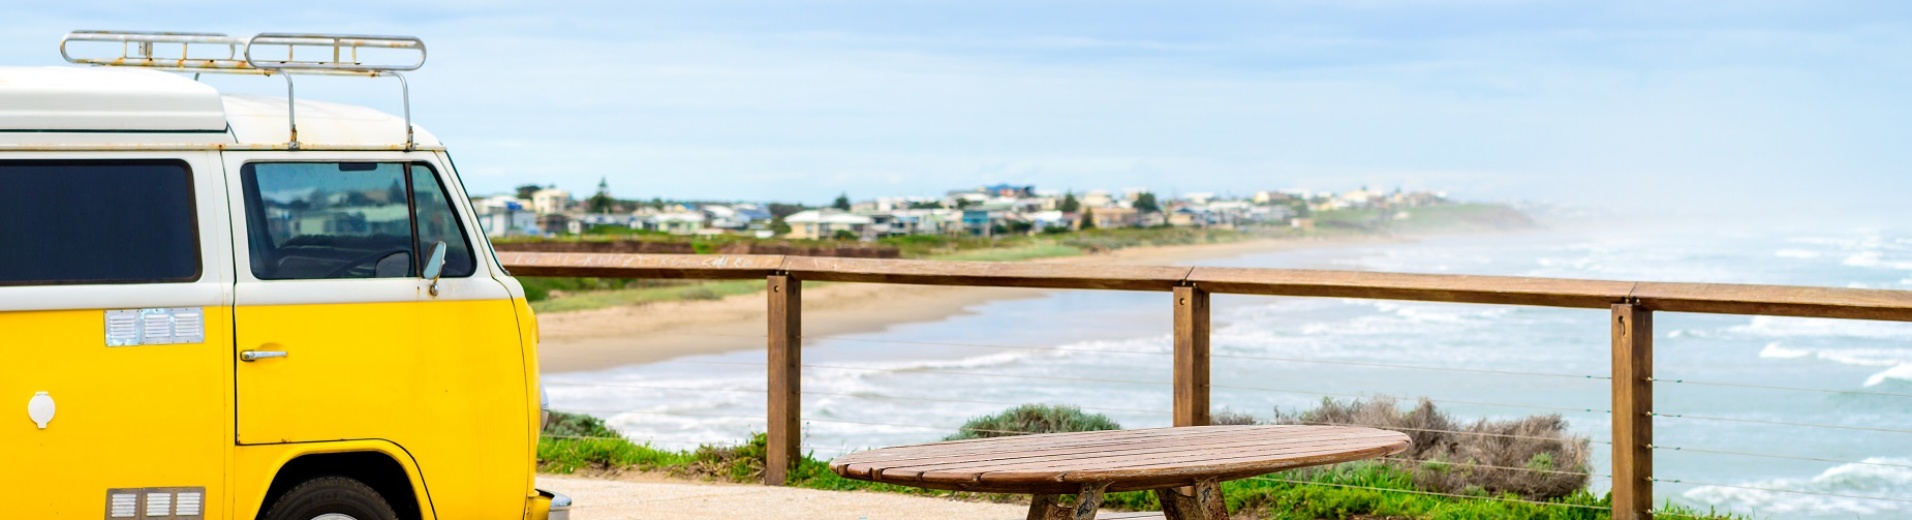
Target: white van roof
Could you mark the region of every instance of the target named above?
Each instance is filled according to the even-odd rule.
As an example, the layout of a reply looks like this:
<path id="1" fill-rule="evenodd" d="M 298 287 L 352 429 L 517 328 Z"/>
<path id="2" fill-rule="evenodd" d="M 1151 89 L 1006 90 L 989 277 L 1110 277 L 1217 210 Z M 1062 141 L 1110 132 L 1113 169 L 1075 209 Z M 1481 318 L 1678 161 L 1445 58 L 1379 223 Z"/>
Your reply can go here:
<path id="1" fill-rule="evenodd" d="M 148 136 L 129 135 L 110 142 L 157 142 L 281 146 L 291 141 L 285 97 L 227 95 L 180 74 L 148 69 L 105 67 L 0 67 L 0 143 L 29 144 L 57 144 L 65 141 L 108 142 L 96 135 L 74 140 L 72 134 L 157 134 Z M 297 103 L 298 140 L 303 148 L 400 148 L 406 143 L 405 119 L 370 108 L 300 99 Z M 434 136 L 416 127 L 416 143 L 420 148 L 441 146 Z M 177 134 L 202 134 L 183 141 Z"/>

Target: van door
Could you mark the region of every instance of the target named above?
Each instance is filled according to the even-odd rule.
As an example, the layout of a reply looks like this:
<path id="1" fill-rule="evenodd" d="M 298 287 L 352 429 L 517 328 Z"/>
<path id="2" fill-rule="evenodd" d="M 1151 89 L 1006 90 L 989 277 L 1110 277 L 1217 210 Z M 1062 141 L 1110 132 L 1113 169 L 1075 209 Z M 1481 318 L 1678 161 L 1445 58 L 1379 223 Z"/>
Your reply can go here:
<path id="1" fill-rule="evenodd" d="M 523 508 L 529 421 L 524 368 L 510 293 L 479 266 L 466 220 L 454 208 L 439 167 L 427 154 L 382 154 L 391 158 L 365 163 L 365 153 L 228 153 L 235 216 L 237 439 L 242 446 L 377 438 L 395 442 L 415 459 L 430 494 L 419 501 L 439 518 L 515 518 Z M 418 277 L 435 243 L 447 244 L 442 277 L 435 282 Z"/>
<path id="2" fill-rule="evenodd" d="M 7 518 L 133 518 L 225 518 L 227 449 L 230 445 L 231 389 L 230 258 L 223 178 L 215 152 L 165 154 L 88 152 L 83 160 L 68 152 L 57 154 L 8 153 L 0 161 L 0 356 L 0 487 L 9 493 L 1 507 Z"/>

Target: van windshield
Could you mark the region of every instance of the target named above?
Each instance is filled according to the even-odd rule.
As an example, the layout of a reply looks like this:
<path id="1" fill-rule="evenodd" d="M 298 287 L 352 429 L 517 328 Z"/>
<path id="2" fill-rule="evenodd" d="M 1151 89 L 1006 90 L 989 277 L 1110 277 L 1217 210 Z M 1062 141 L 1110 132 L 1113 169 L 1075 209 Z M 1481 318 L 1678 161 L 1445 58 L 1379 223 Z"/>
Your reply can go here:
<path id="1" fill-rule="evenodd" d="M 0 161 L 0 285 L 31 285 L 187 282 L 199 279 L 201 264 L 191 171 L 181 161 Z"/>

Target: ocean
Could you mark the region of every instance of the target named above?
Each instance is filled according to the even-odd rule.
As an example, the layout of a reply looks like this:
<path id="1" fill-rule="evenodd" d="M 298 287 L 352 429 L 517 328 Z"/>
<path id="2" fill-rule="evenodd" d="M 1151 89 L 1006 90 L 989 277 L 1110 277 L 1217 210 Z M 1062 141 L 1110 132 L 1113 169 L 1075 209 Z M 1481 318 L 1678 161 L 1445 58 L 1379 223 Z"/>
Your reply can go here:
<path id="1" fill-rule="evenodd" d="M 1663 500 L 1771 518 L 1912 518 L 1912 323 L 1661 313 L 1656 315 L 1656 412 L 1681 416 L 1656 419 L 1656 495 Z M 1312 408 L 1325 397 L 1395 396 L 1405 401 L 1425 397 L 1461 420 L 1559 413 L 1574 431 L 1595 440 L 1594 491 L 1607 488 L 1608 388 L 1609 341 L 1605 310 L 1218 295 L 1213 300 L 1214 407 L 1261 418 Z M 897 325 L 880 332 L 806 340 L 804 382 L 805 449 L 822 459 L 863 448 L 941 440 L 967 419 L 1025 403 L 1070 404 L 1101 413 L 1132 429 L 1170 424 L 1170 299 L 1166 293 L 1033 290 L 1031 297 L 984 303 L 945 320 Z M 1628 225 L 1624 234 L 1581 229 L 1329 246 L 1190 263 L 1195 265 L 1912 289 L 1912 230 L 1694 225 L 1676 228 Z M 672 449 L 736 442 L 764 429 L 764 355 L 759 348 L 727 354 L 695 356 L 651 364 L 545 376 L 554 408 L 596 414 L 633 439 Z M 761 337 L 712 337 L 711 341 L 761 346 Z"/>

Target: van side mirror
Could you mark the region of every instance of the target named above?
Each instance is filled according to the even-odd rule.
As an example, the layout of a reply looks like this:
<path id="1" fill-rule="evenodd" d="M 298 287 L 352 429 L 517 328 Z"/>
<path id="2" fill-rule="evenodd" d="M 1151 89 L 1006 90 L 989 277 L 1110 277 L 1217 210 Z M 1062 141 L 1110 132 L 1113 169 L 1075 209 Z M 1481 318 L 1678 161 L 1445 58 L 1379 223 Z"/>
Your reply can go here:
<path id="1" fill-rule="evenodd" d="M 446 242 L 438 241 L 433 246 L 431 251 L 421 272 L 421 278 L 432 281 L 428 291 L 433 297 L 438 295 L 437 283 L 443 271 L 447 249 Z"/>

